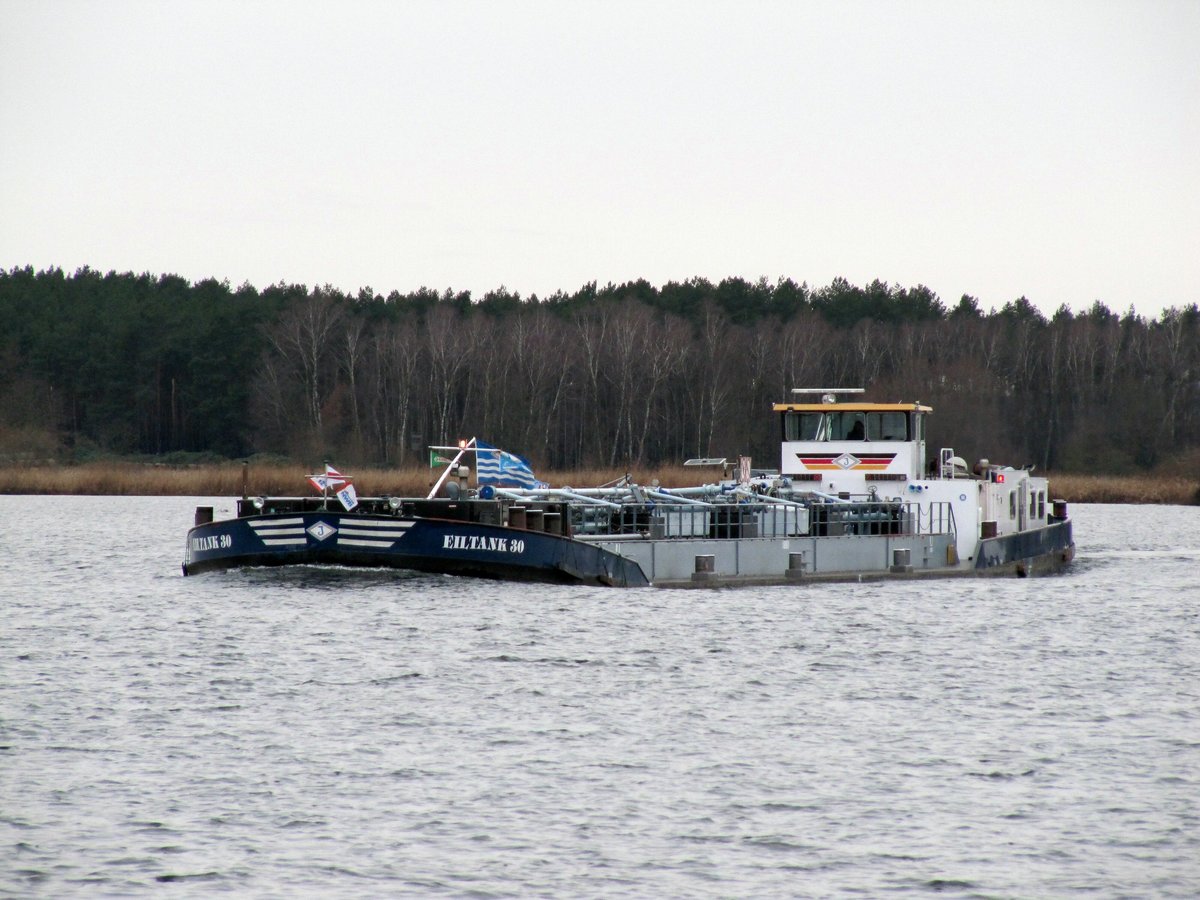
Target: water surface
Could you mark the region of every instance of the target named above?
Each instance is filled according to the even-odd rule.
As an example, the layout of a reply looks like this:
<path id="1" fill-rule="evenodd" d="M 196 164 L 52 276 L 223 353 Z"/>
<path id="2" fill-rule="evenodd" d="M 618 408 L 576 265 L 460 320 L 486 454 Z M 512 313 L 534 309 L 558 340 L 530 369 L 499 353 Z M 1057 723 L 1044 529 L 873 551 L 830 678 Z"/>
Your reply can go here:
<path id="1" fill-rule="evenodd" d="M 1200 508 L 1076 505 L 1077 565 L 1064 577 L 672 591 L 510 585 L 443 577 L 312 569 L 180 576 L 184 535 L 197 503 L 232 504 L 181 498 L 0 497 L 0 893 L 13 896 L 124 895 L 170 890 L 182 895 L 706 896 L 1195 897 L 1200 887 Z"/>

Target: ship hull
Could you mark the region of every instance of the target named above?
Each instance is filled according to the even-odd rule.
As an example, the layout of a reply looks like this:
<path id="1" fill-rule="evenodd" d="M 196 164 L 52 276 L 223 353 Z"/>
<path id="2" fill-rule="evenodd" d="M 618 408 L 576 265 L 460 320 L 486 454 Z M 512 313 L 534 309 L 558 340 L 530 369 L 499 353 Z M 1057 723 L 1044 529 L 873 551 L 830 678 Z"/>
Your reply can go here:
<path id="1" fill-rule="evenodd" d="M 183 571 L 185 575 L 247 566 L 330 565 L 372 568 L 390 568 L 508 580 L 594 584 L 625 587 L 648 586 L 648 579 L 635 563 L 595 546 L 557 535 L 496 525 L 449 520 L 411 519 L 321 511 L 295 514 L 253 516 L 197 525 L 188 532 Z"/>
<path id="2" fill-rule="evenodd" d="M 887 534 L 774 539 L 642 541 L 636 540 L 605 542 L 604 546 L 639 563 L 652 583 L 659 587 L 687 587 L 791 584 L 943 578 L 1004 577 L 1053 574 L 1070 564 L 1075 551 L 1069 519 L 1032 531 L 981 541 L 968 559 L 958 559 L 954 535 Z"/>
<path id="3" fill-rule="evenodd" d="M 975 559 L 975 569 L 978 574 L 1013 574 L 1023 577 L 1029 575 L 1055 572 L 1070 563 L 1074 557 L 1075 550 L 1071 520 L 1054 521 L 1044 527 L 981 540 Z"/>
<path id="4" fill-rule="evenodd" d="M 630 537 L 623 539 L 582 539 L 512 527 L 449 519 L 392 517 L 321 510 L 245 517 L 196 525 L 188 534 L 183 570 L 186 575 L 240 567 L 314 565 L 401 569 L 502 580 L 633 587 L 721 586 L 933 577 L 1018 576 L 1049 574 L 1068 564 L 1075 554 L 1070 520 L 1057 521 L 1040 528 L 981 540 L 971 558 L 959 560 L 952 535 L 847 535 L 830 537 L 738 538 L 727 539 Z"/>

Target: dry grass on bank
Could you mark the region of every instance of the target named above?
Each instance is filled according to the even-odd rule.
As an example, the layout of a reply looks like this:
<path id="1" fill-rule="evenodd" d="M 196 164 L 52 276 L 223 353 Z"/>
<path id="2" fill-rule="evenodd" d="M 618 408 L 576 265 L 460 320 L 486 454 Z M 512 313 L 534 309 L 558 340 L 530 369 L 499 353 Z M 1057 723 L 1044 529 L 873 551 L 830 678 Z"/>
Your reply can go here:
<path id="1" fill-rule="evenodd" d="M 212 497 L 242 494 L 243 466 L 237 463 L 180 467 L 161 465 L 111 462 L 72 466 L 0 466 L 0 494 L 35 494 L 154 495 Z M 1051 476 L 1051 495 L 1076 503 L 1135 503 L 1187 505 L 1200 503 L 1200 476 L 1108 476 L 1057 474 Z M 419 467 L 389 469 L 346 467 L 360 495 L 422 496 L 442 471 Z M 312 471 L 298 465 L 250 465 L 245 468 L 247 492 L 253 495 L 308 495 L 311 491 L 304 478 Z M 636 468 L 628 473 L 640 484 L 649 484 L 655 479 L 668 488 L 720 479 L 719 469 L 672 466 Z M 627 474 L 621 469 L 590 469 L 586 470 L 538 472 L 539 477 L 553 485 L 584 487 L 609 483 Z"/>
<path id="2" fill-rule="evenodd" d="M 251 495 L 307 495 L 313 491 L 304 479 L 315 471 L 298 465 L 243 465 L 239 463 L 174 467 L 164 465 L 108 462 L 71 466 L 0 466 L 0 494 L 35 495 L 69 494 L 84 495 L 148 495 L 208 497 L 242 495 L 244 477 L 247 491 Z M 443 470 L 420 467 L 378 469 L 345 467 L 343 471 L 353 476 L 357 492 L 364 496 L 383 495 L 424 496 Z M 655 469 L 636 469 L 630 473 L 636 482 L 648 484 L 656 477 L 664 486 L 679 486 L 720 478 L 719 470 L 672 466 Z M 595 469 L 566 472 L 538 472 L 539 477 L 553 485 L 594 486 L 614 481 L 626 474 L 624 470 Z"/>
<path id="3" fill-rule="evenodd" d="M 1115 503 L 1189 505 L 1200 504 L 1200 477 L 1192 478 L 1177 476 L 1114 476 L 1067 474 L 1050 475 L 1051 495 L 1077 503 Z"/>

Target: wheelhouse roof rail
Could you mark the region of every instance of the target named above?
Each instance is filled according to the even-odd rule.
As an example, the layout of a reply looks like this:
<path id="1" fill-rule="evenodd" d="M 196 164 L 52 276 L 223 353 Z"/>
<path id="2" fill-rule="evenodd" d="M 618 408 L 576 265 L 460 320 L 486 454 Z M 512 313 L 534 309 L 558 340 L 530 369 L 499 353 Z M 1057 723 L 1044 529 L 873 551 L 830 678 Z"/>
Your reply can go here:
<path id="1" fill-rule="evenodd" d="M 866 392 L 864 388 L 793 388 L 790 393 L 797 394 L 851 393 L 861 394 Z"/>

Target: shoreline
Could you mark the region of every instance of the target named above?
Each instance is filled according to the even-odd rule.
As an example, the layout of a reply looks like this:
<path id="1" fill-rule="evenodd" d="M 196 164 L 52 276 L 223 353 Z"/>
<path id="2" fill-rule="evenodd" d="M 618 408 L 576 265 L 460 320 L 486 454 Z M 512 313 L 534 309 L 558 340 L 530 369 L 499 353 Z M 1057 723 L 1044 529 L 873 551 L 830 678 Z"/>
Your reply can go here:
<path id="1" fill-rule="evenodd" d="M 244 479 L 248 495 L 306 496 L 312 490 L 305 480 L 310 471 L 295 464 L 245 464 L 238 462 L 202 465 L 173 466 L 168 464 L 112 461 L 72 465 L 21 466 L 0 464 L 0 495 L 97 495 L 190 496 L 195 497 L 242 496 Z M 1200 476 L 1190 478 L 1171 475 L 1139 475 L 1131 476 L 1054 473 L 1049 475 L 1052 496 L 1073 503 L 1200 505 Z M 442 470 L 411 466 L 400 468 L 343 468 L 352 478 L 361 495 L 424 496 Z M 637 483 L 648 484 L 655 478 L 666 488 L 720 480 L 722 474 L 716 469 L 688 469 L 678 465 L 635 468 L 629 472 Z M 614 481 L 626 474 L 626 470 L 609 468 L 566 471 L 546 471 L 538 476 L 552 485 L 599 485 Z"/>

